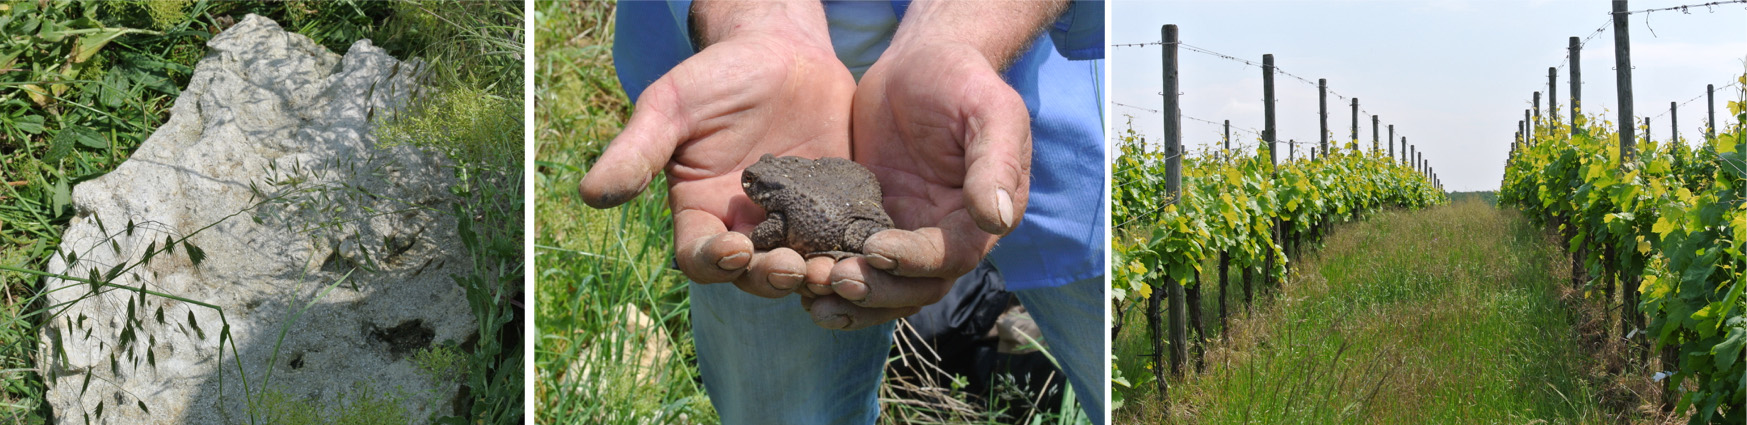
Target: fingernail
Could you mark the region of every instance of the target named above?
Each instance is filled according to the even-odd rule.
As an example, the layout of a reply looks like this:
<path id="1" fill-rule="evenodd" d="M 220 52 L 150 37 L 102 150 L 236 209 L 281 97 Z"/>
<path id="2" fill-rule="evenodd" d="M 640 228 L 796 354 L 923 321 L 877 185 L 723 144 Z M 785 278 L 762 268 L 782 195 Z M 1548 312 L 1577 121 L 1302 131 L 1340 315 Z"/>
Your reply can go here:
<path id="1" fill-rule="evenodd" d="M 750 254 L 742 252 L 726 256 L 722 258 L 716 263 L 718 267 L 724 270 L 736 270 L 746 267 Z"/>
<path id="2" fill-rule="evenodd" d="M 781 290 L 792 290 L 804 277 L 803 275 L 790 273 L 772 273 L 770 283 L 773 288 Z"/>
<path id="3" fill-rule="evenodd" d="M 877 254 L 864 255 L 864 260 L 868 262 L 869 265 L 877 269 L 886 270 L 890 270 L 896 267 L 895 261 L 885 256 Z"/>
<path id="4" fill-rule="evenodd" d="M 808 283 L 807 287 L 813 295 L 819 296 L 830 295 L 834 293 L 832 287 L 828 284 L 820 284 Z"/>
<path id="5" fill-rule="evenodd" d="M 849 301 L 859 303 L 867 299 L 867 296 L 870 290 L 865 283 L 852 279 L 845 279 L 834 280 L 831 285 L 835 293 Z"/>
<path id="6" fill-rule="evenodd" d="M 628 202 L 639 194 L 641 191 L 608 191 L 594 196 L 590 196 L 586 189 L 579 185 L 579 191 L 585 204 L 593 208 L 600 209 L 610 208 Z"/>
<path id="7" fill-rule="evenodd" d="M 997 208 L 1000 215 L 1001 224 L 1004 229 L 1011 229 L 1014 222 L 1015 211 L 1014 210 L 1012 198 L 1010 194 L 1005 188 L 1000 188 L 997 193 Z"/>

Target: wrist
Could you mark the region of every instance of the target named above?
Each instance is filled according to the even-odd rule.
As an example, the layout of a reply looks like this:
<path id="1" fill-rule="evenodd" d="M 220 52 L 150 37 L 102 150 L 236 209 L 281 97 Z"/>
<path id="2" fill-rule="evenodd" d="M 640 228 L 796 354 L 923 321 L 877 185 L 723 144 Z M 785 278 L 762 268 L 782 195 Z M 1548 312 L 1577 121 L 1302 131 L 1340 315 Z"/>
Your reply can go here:
<path id="1" fill-rule="evenodd" d="M 832 49 L 827 24 L 822 5 L 818 1 L 796 0 L 768 1 L 714 0 L 699 0 L 692 3 L 690 22 L 694 44 L 699 51 L 711 45 L 740 37 L 765 36 L 783 39 L 795 45 L 814 48 Z"/>
<path id="2" fill-rule="evenodd" d="M 890 50 L 903 50 L 913 45 L 936 43 L 960 44 L 968 46 L 981 54 L 996 70 L 1004 70 L 1016 58 L 1031 46 L 1032 41 L 1066 9 L 1067 0 L 1003 2 L 932 0 L 919 0 L 912 4 L 892 41 Z"/>

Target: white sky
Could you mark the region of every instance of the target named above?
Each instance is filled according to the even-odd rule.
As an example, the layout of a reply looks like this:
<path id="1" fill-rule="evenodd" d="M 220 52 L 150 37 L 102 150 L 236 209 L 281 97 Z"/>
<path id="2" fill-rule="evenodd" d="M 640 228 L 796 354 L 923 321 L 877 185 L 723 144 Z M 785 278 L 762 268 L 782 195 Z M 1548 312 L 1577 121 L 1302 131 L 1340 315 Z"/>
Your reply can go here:
<path id="1" fill-rule="evenodd" d="M 1390 125 L 1423 153 L 1451 191 L 1496 190 L 1517 122 L 1531 105 L 1533 92 L 1542 90 L 1545 109 L 1547 69 L 1564 61 L 1568 36 L 1586 37 L 1609 20 L 1610 5 L 1607 1 L 1487 0 L 1383 1 L 1146 1 L 1110 1 L 1109 44 L 1156 42 L 1163 24 L 1177 24 L 1183 43 L 1259 63 L 1264 53 L 1274 54 L 1276 68 L 1309 79 L 1328 78 L 1331 143 L 1350 138 L 1351 106 L 1333 93 L 1360 98 L 1360 141 L 1368 148 L 1371 137 L 1370 114 L 1379 115 L 1383 139 Z M 1666 141 L 1669 136 L 1668 102 L 1687 102 L 1679 111 L 1680 136 L 1695 144 L 1705 126 L 1705 84 L 1716 84 L 1719 121 L 1730 122 L 1724 102 L 1739 97 L 1738 88 L 1723 89 L 1747 68 L 1747 4 L 1655 12 L 1629 16 L 1636 116 L 1652 116 L 1652 138 Z M 1260 138 L 1239 128 L 1263 129 L 1261 68 L 1186 50 L 1179 50 L 1184 142 L 1190 151 L 1221 142 L 1222 127 L 1189 119 L 1232 120 L 1234 145 Z M 1111 48 L 1108 52 L 1112 102 L 1156 110 L 1161 108 L 1160 46 Z M 1606 31 L 1588 42 L 1581 53 L 1586 111 L 1606 110 L 1611 122 L 1618 116 L 1611 23 Z M 1278 140 L 1318 141 L 1317 88 L 1276 73 Z M 1112 138 L 1124 128 L 1125 115 L 1133 116 L 1136 129 L 1152 140 L 1162 133 L 1162 115 L 1134 108 L 1112 105 Z M 1629 11 L 1702 3 L 1714 0 L 1653 1 L 1636 0 Z M 1559 69 L 1559 109 L 1569 111 L 1569 70 Z"/>

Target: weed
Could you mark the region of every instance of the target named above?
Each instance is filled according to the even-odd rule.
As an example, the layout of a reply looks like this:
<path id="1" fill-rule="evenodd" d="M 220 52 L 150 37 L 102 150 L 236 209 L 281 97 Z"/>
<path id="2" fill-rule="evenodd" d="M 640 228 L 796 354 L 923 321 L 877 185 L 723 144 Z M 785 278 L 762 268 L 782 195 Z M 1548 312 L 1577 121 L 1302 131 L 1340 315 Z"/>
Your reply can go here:
<path id="1" fill-rule="evenodd" d="M 337 404 L 329 404 L 319 400 L 308 400 L 274 389 L 265 391 L 257 403 L 252 405 L 252 416 L 260 418 L 266 423 L 288 425 L 342 424 L 349 425 L 403 425 L 409 423 L 409 416 L 400 402 L 407 396 L 403 393 L 380 394 L 369 385 L 359 382 L 349 391 L 341 394 Z"/>
<path id="2" fill-rule="evenodd" d="M 466 375 L 471 360 L 468 355 L 452 344 L 444 344 L 421 349 L 413 355 L 412 360 L 434 382 L 448 382 L 457 380 Z"/>

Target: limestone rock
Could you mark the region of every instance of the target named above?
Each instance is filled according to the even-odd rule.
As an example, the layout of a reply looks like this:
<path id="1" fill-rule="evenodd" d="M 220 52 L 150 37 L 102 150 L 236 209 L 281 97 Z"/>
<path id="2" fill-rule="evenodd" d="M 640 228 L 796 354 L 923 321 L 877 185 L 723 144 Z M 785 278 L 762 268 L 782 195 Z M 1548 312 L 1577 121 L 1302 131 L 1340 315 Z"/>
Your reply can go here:
<path id="1" fill-rule="evenodd" d="M 209 423 L 272 423 L 272 418 L 251 417 L 251 401 L 303 402 L 315 409 L 333 409 L 361 391 L 396 398 L 415 424 L 451 412 L 459 383 L 432 379 L 411 361 L 418 349 L 447 341 L 468 347 L 477 330 L 462 289 L 449 278 L 471 266 L 450 214 L 452 174 L 439 155 L 409 146 L 380 147 L 371 133 L 373 125 L 418 94 L 419 61 L 400 62 L 366 40 L 355 42 L 343 57 L 262 17 L 251 15 L 207 43 L 210 50 L 171 109 L 172 116 L 121 167 L 73 188 L 76 212 L 48 272 L 95 277 L 133 290 L 51 278 L 44 283 L 54 315 L 40 336 L 39 366 L 57 422 L 118 424 Z M 138 287 L 207 304 L 219 309 L 139 292 Z"/>

